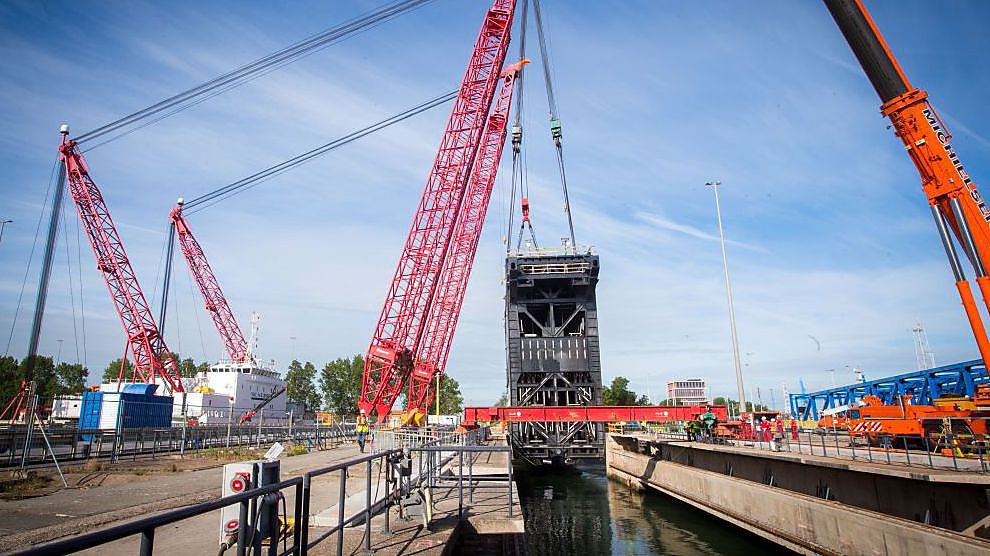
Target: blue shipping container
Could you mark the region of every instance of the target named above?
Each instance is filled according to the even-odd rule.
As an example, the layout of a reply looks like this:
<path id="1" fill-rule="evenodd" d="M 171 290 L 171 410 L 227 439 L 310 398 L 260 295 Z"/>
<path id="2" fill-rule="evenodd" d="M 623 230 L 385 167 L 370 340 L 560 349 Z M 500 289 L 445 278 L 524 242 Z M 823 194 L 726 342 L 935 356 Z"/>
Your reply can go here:
<path id="1" fill-rule="evenodd" d="M 82 402 L 80 411 L 79 426 L 80 431 L 99 429 L 100 417 L 102 405 L 103 392 L 84 391 L 82 395 Z M 83 439 L 87 441 L 92 441 L 92 435 L 83 435 Z"/>
<path id="2" fill-rule="evenodd" d="M 79 422 L 79 431 L 102 429 L 106 430 L 144 428 L 167 428 L 171 426 L 173 400 L 171 396 L 154 396 L 157 385 L 141 384 L 129 384 L 124 387 L 123 392 L 84 392 Z M 84 435 L 84 439 L 89 440 L 92 435 Z"/>
<path id="3" fill-rule="evenodd" d="M 171 425 L 173 400 L 172 396 L 159 396 L 151 394 L 139 394 L 125 392 L 120 394 L 120 403 L 117 408 L 120 429 L 142 428 L 169 428 Z"/>

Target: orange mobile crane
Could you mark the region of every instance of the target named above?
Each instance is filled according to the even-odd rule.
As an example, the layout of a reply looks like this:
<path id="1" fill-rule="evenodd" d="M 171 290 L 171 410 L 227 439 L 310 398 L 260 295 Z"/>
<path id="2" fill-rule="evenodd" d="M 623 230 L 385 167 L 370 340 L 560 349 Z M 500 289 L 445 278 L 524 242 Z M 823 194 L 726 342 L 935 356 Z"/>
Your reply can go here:
<path id="1" fill-rule="evenodd" d="M 881 113 L 891 121 L 893 128 L 919 172 L 925 193 L 954 278 L 955 285 L 984 363 L 990 362 L 990 342 L 956 248 L 956 242 L 972 266 L 984 302 L 990 310 L 990 277 L 986 274 L 990 263 L 990 210 L 951 144 L 951 135 L 930 103 L 926 92 L 912 86 L 863 4 L 861 0 L 823 0 L 882 101 Z M 937 403 L 932 406 L 912 406 L 903 398 L 897 406 L 881 407 L 877 399 L 865 400 L 866 406 L 846 416 L 842 423 L 853 433 L 896 431 L 902 435 L 928 433 L 933 419 L 964 419 L 966 428 L 981 434 L 987 433 L 986 416 L 990 410 L 990 383 L 978 387 L 974 399 L 959 403 Z"/>
<path id="2" fill-rule="evenodd" d="M 990 361 L 990 343 L 953 241 L 953 235 L 974 269 L 977 285 L 985 302 L 990 310 L 990 277 L 986 274 L 990 263 L 990 210 L 951 144 L 951 135 L 929 102 L 927 93 L 912 86 L 860 0 L 823 0 L 828 8 L 882 101 L 881 113 L 890 119 L 896 134 L 903 141 L 906 151 L 917 168 L 956 283 L 956 287 L 984 362 Z"/>

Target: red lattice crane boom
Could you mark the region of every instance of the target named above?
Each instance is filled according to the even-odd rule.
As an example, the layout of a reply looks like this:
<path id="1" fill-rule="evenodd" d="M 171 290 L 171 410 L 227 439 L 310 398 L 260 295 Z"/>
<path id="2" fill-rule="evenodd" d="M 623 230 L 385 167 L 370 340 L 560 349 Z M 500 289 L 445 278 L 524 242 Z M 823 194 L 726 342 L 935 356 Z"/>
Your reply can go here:
<path id="1" fill-rule="evenodd" d="M 90 176 L 87 166 L 74 140 L 68 139 L 68 127 L 63 125 L 60 158 L 64 165 L 69 192 L 72 198 L 84 230 L 95 255 L 98 268 L 102 274 L 126 334 L 128 350 L 133 358 L 134 368 L 134 379 L 150 383 L 159 383 L 159 378 L 170 392 L 182 392 L 183 388 L 178 367 L 160 333 L 114 225 L 100 190 Z"/>
<path id="2" fill-rule="evenodd" d="M 482 143 L 471 172 L 468 186 L 454 231 L 449 251 L 437 290 L 436 300 L 431 308 L 419 353 L 411 376 L 407 408 L 425 415 L 436 392 L 432 385 L 437 374 L 443 375 L 480 238 L 504 145 L 515 79 L 528 60 L 524 59 L 507 67 L 501 74 L 501 89 L 484 129 Z"/>
<path id="3" fill-rule="evenodd" d="M 506 54 L 516 0 L 495 0 L 485 17 L 450 116 L 403 249 L 366 356 L 359 407 L 370 415 L 374 409 L 381 420 L 390 409 L 411 371 L 447 252 L 472 165 L 480 143 L 482 130 L 492 103 L 497 80 Z"/>
<path id="4" fill-rule="evenodd" d="M 175 227 L 180 248 L 192 275 L 202 295 L 205 306 L 225 346 L 226 351 L 232 362 L 241 363 L 249 361 L 252 357 L 246 341 L 202 248 L 194 236 L 182 214 L 183 201 L 181 197 L 170 213 L 171 222 Z"/>
<path id="5" fill-rule="evenodd" d="M 896 135 L 901 139 L 908 154 L 917 169 L 954 277 L 957 290 L 983 359 L 990 364 L 990 342 L 953 242 L 954 238 L 973 267 L 977 285 L 989 310 L 990 308 L 990 225 L 990 210 L 951 144 L 951 135 L 930 103 L 926 92 L 912 86 L 866 9 L 860 0 L 825 0 L 826 5 L 882 101 L 881 113 L 890 119 Z"/>

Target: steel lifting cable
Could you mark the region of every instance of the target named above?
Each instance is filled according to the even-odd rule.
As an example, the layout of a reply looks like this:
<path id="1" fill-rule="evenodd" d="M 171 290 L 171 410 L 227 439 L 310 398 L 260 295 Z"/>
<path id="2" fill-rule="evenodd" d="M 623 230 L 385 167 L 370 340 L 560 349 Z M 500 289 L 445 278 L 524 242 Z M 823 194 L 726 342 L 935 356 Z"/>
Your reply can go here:
<path id="1" fill-rule="evenodd" d="M 318 147 L 279 163 L 184 203 L 184 214 L 189 215 L 204 210 L 224 200 L 241 193 L 265 181 L 330 151 L 418 114 L 444 104 L 456 98 L 458 91 L 451 91 L 428 101 L 419 104 L 402 112 L 353 132 Z M 169 234 L 166 244 L 166 266 L 162 286 L 162 295 L 159 323 L 160 330 L 164 332 L 173 266 L 172 262 L 175 242 L 175 227 L 170 224 Z M 206 352 L 204 343 L 203 351 Z"/>
<path id="2" fill-rule="evenodd" d="M 553 90 L 550 62 L 550 55 L 546 43 L 539 0 L 532 0 L 542 62 L 550 115 L 551 134 L 556 147 L 559 172 L 564 200 L 564 209 L 567 215 L 572 252 L 576 251 L 575 237 L 562 150 L 562 130 Z"/>
<path id="3" fill-rule="evenodd" d="M 271 166 L 246 177 L 186 202 L 183 209 L 186 214 L 193 214 L 211 206 L 292 168 L 307 162 L 323 154 L 380 130 L 453 100 L 457 95 L 457 91 L 451 91 L 385 119 L 348 134 L 277 164 Z"/>
<path id="4" fill-rule="evenodd" d="M 80 363 L 79 341 L 77 322 L 74 283 L 73 285 L 72 267 L 70 257 L 70 246 L 68 238 L 65 210 L 63 204 L 63 209 L 60 213 L 61 222 L 60 227 L 65 249 L 65 260 L 69 285 L 70 299 L 70 303 L 72 315 L 73 333 L 76 356 L 76 362 Z M 72 203 L 67 197 L 62 203 L 66 204 Z"/>
<path id="5" fill-rule="evenodd" d="M 85 313 L 84 299 L 83 276 L 82 272 L 81 228 L 79 218 L 72 218 L 76 224 L 77 270 L 77 275 L 79 287 L 80 317 L 82 338 L 83 356 L 83 363 L 84 367 L 88 367 L 88 358 Z"/>
<path id="6" fill-rule="evenodd" d="M 57 182 L 55 178 L 56 172 L 60 167 L 60 161 L 56 160 L 51 170 L 49 182 L 44 201 L 41 209 L 31 250 L 30 249 L 28 264 L 25 271 L 17 302 L 5 351 L 4 356 L 8 356 L 10 352 L 10 348 L 21 306 L 34 254 L 36 250 L 47 205 L 49 198 L 54 196 L 52 194 L 53 185 Z"/>
<path id="7" fill-rule="evenodd" d="M 162 281 L 162 288 L 160 306 L 159 323 L 159 331 L 164 337 L 165 325 L 167 318 L 167 310 L 169 295 L 169 287 L 171 283 L 172 268 L 175 240 L 175 226 L 173 222 L 169 222 L 168 238 L 163 249 L 164 252 L 162 261 L 164 268 L 164 277 Z M 156 290 L 158 281 L 160 274 L 156 278 Z"/>
<path id="8" fill-rule="evenodd" d="M 506 246 L 506 252 L 511 253 L 513 241 L 514 213 L 517 186 L 522 199 L 528 196 L 528 187 L 524 186 L 525 168 L 523 150 L 524 82 L 524 72 L 519 71 L 513 83 L 517 88 L 515 97 L 516 107 L 515 111 L 516 115 L 511 137 L 512 153 L 511 188 L 509 204 L 509 213 Z M 520 21 L 519 60 L 526 59 L 526 53 L 529 1 L 523 0 L 522 17 Z M 521 227 L 516 250 L 521 242 L 522 232 Z"/>
<path id="9" fill-rule="evenodd" d="M 506 237 L 506 250 L 508 254 L 511 250 L 513 230 L 516 187 L 516 179 L 518 167 L 518 160 L 523 139 L 524 83 L 524 72 L 519 71 L 513 80 L 516 88 L 515 101 L 515 120 L 512 130 L 512 159 L 511 190 L 509 198 L 509 210 Z M 522 0 L 522 16 L 520 20 L 520 34 L 518 54 L 518 60 L 526 59 L 526 39 L 527 35 L 529 0 Z"/>
<path id="10" fill-rule="evenodd" d="M 200 341 L 200 345 L 204 359 L 208 359 L 207 350 L 205 344 L 205 339 L 202 330 L 199 313 L 194 306 L 193 313 Z M 191 298 L 195 306 L 197 298 L 196 288 L 193 287 L 193 279 L 190 273 L 188 276 L 188 282 Z M 178 306 L 178 302 L 176 301 L 175 305 Z"/>
<path id="11" fill-rule="evenodd" d="M 232 70 L 206 82 L 176 94 L 150 106 L 73 138 L 80 144 L 93 140 L 127 127 L 131 129 L 101 142 L 99 146 L 186 109 L 235 87 L 355 35 L 428 3 L 434 0 L 401 0 L 355 18 Z M 157 115 L 154 120 L 146 121 Z"/>

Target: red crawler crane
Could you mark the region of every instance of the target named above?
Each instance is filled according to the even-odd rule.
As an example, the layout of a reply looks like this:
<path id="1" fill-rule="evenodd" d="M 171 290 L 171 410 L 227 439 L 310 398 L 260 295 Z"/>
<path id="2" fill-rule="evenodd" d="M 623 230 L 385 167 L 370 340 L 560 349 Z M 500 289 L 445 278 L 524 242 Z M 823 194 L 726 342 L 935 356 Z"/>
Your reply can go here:
<path id="1" fill-rule="evenodd" d="M 183 388 L 178 367 L 160 333 L 114 225 L 100 190 L 90 176 L 87 166 L 74 140 L 68 139 L 68 126 L 63 126 L 60 158 L 64 165 L 69 191 L 86 234 L 96 258 L 97 266 L 104 278 L 127 337 L 127 345 L 134 362 L 134 378 L 149 383 L 157 383 L 159 377 L 170 392 L 182 392 Z"/>
<path id="2" fill-rule="evenodd" d="M 170 213 L 170 219 L 176 230 L 180 248 L 203 298 L 205 306 L 211 317 L 232 362 L 241 363 L 249 361 L 252 357 L 247 343 L 202 249 L 182 215 L 183 200 L 180 198 Z"/>
<path id="3" fill-rule="evenodd" d="M 431 386 L 435 377 L 443 374 L 463 301 L 505 142 L 508 117 L 512 99 L 515 78 L 529 60 L 524 59 L 507 67 L 501 74 L 501 88 L 484 130 L 482 144 L 472 170 L 467 190 L 456 225 L 434 304 L 428 317 L 424 337 L 411 377 L 407 409 L 425 415 L 436 392 Z"/>
<path id="4" fill-rule="evenodd" d="M 424 324 L 432 306 L 466 188 L 470 172 L 481 141 L 482 130 L 493 100 L 496 84 L 507 50 L 516 0 L 496 0 L 486 15 L 455 102 L 385 301 L 366 356 L 359 407 L 368 414 L 375 410 L 380 421 L 388 413 L 412 370 L 424 331 Z"/>

